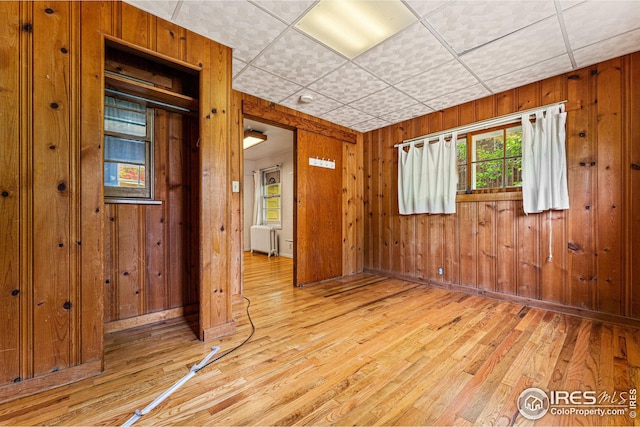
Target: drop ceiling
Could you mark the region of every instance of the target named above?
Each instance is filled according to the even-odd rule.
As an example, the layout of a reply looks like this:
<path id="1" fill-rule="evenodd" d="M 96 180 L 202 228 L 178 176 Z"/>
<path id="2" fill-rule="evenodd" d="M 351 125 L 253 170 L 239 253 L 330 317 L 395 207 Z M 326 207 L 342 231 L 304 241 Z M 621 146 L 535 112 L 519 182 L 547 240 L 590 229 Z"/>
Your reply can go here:
<path id="1" fill-rule="evenodd" d="M 388 39 L 350 60 L 300 32 L 293 25 L 318 2 L 303 0 L 124 0 L 150 13 L 233 48 L 233 89 L 240 91 L 313 115 L 361 132 L 369 131 L 431 112 L 590 65 L 604 60 L 640 50 L 640 1 L 457 1 L 402 0 L 416 17 L 416 21 Z M 300 103 L 300 95 L 313 95 L 313 103 Z"/>

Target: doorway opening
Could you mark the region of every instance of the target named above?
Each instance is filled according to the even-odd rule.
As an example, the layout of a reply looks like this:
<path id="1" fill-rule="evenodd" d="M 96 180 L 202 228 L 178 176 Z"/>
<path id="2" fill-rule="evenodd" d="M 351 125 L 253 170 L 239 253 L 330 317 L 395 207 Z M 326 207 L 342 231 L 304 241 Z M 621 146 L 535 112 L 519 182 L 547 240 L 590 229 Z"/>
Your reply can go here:
<path id="1" fill-rule="evenodd" d="M 245 256 L 250 253 L 267 258 L 276 257 L 284 257 L 293 259 L 295 264 L 296 243 L 295 220 L 295 131 L 251 119 L 245 118 L 243 122 L 243 128 L 246 134 L 251 134 L 265 140 L 243 149 L 244 173 L 244 186 L 243 209 L 244 214 L 243 249 Z M 291 284 L 293 285 L 293 274 L 291 274 Z"/>

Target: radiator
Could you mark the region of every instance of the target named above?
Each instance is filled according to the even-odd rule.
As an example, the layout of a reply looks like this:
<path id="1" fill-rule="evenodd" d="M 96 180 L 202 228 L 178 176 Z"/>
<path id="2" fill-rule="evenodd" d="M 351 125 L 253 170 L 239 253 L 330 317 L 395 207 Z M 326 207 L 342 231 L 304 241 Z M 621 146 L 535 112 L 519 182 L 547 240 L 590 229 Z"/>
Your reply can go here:
<path id="1" fill-rule="evenodd" d="M 275 228 L 270 226 L 258 225 L 253 225 L 250 230 L 251 252 L 257 251 L 267 253 L 270 258 L 271 255 L 278 256 L 278 248 Z"/>

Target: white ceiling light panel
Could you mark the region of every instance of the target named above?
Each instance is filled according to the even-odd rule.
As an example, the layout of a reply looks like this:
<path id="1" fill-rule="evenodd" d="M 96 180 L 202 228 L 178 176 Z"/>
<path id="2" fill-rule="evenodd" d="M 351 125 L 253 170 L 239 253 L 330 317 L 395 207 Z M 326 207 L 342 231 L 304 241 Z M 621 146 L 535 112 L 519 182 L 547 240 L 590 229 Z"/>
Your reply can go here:
<path id="1" fill-rule="evenodd" d="M 347 57 L 351 59 L 366 51 L 417 20 L 416 16 L 399 0 L 374 1 L 370 0 L 322 0 L 295 24 L 296 28 Z"/>

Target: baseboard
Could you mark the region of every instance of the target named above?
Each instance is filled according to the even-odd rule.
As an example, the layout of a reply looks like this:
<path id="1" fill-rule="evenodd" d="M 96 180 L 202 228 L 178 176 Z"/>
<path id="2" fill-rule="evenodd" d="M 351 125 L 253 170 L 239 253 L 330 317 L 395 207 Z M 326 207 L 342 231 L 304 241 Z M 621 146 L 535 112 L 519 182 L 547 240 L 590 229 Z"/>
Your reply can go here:
<path id="1" fill-rule="evenodd" d="M 634 327 L 640 327 L 640 319 L 636 319 L 618 315 L 573 307 L 551 302 L 524 297 L 483 290 L 462 285 L 447 283 L 440 283 L 432 281 L 428 279 L 421 279 L 391 272 L 367 269 L 363 272 L 396 279 L 397 279 L 461 293 L 480 296 L 524 305 L 594 320 Z"/>
<path id="2" fill-rule="evenodd" d="M 198 304 L 190 304 L 190 305 L 173 309 L 156 312 L 130 318 L 104 323 L 105 333 L 110 333 L 155 323 L 162 321 L 185 316 L 192 314 L 197 313 L 199 308 Z"/>
<path id="3" fill-rule="evenodd" d="M 98 375 L 103 371 L 103 362 L 99 360 L 86 363 L 73 367 L 35 377 L 18 382 L 0 386 L 0 403 L 9 402 L 24 397 L 76 382 L 86 378 Z"/>

